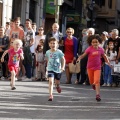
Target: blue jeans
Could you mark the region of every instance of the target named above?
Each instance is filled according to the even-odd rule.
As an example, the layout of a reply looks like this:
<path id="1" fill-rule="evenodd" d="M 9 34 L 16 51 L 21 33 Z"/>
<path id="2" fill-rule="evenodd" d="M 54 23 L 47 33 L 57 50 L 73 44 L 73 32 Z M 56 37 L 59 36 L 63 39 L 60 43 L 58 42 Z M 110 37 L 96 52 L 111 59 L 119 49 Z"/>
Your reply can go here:
<path id="1" fill-rule="evenodd" d="M 106 83 L 112 84 L 113 78 L 113 76 L 111 74 L 111 69 L 106 63 L 104 66 L 104 83 L 108 84 Z"/>

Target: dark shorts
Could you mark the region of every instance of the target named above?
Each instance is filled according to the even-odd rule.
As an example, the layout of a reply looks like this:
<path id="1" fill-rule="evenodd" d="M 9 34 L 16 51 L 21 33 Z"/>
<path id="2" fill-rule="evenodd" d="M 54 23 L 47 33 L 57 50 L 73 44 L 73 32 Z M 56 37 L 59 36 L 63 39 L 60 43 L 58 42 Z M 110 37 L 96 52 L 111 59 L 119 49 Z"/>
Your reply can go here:
<path id="1" fill-rule="evenodd" d="M 60 80 L 61 76 L 61 73 L 56 73 L 52 71 L 48 71 L 48 78 L 51 77 L 52 77 L 57 80 Z"/>

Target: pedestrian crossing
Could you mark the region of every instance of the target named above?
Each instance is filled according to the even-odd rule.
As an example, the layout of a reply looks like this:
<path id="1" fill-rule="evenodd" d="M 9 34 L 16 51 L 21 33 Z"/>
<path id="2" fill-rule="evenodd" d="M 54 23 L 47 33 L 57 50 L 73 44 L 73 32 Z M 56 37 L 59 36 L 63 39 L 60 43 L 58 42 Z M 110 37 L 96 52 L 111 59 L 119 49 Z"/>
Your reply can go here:
<path id="1" fill-rule="evenodd" d="M 95 118 L 102 116 L 109 115 L 109 118 L 113 118 L 111 117 L 117 118 L 118 114 L 120 110 L 120 97 L 119 92 L 120 94 L 120 90 L 119 88 L 114 91 L 107 88 L 103 88 L 101 91 L 102 101 L 100 102 L 96 102 L 95 98 L 95 91 L 92 90 L 90 86 L 83 86 L 69 85 L 61 84 L 62 89 L 62 93 L 58 94 L 54 88 L 54 98 L 52 102 L 48 101 L 48 96 L 49 98 L 48 91 L 48 83 L 44 82 L 41 83 L 37 82 L 23 82 L 18 82 L 17 84 L 17 88 L 15 91 L 11 91 L 7 82 L 2 81 L 1 83 L 0 94 L 0 119 L 3 118 L 7 120 L 8 118 L 15 119 L 13 118 L 22 119 L 36 119 L 40 118 L 47 119 L 70 118 L 76 119 L 79 118 L 91 118 L 91 120 L 94 116 L 91 114 L 96 113 Z M 83 113 L 85 112 L 86 114 Z M 68 114 L 71 113 L 70 115 Z"/>

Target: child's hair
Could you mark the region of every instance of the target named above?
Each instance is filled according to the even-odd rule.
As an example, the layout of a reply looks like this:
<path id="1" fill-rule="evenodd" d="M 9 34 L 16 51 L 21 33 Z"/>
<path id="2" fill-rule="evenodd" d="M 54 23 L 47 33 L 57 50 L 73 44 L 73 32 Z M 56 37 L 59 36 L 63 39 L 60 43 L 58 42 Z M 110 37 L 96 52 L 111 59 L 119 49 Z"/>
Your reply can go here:
<path id="1" fill-rule="evenodd" d="M 18 25 L 24 29 L 24 25 L 22 24 Z"/>
<path id="2" fill-rule="evenodd" d="M 88 37 L 87 41 L 90 46 L 91 44 L 93 39 L 96 39 L 100 42 L 98 43 L 102 43 L 102 39 L 99 34 L 94 34 L 96 35 L 92 35 Z"/>
<path id="3" fill-rule="evenodd" d="M 43 49 L 43 46 L 39 45 L 38 44 L 36 50 L 39 51 L 39 48 Z"/>
<path id="4" fill-rule="evenodd" d="M 10 25 L 10 22 L 6 22 L 7 25 Z"/>
<path id="5" fill-rule="evenodd" d="M 15 39 L 13 42 L 13 46 L 17 44 L 20 44 L 21 48 L 23 44 L 23 42 L 19 39 Z"/>
<path id="6" fill-rule="evenodd" d="M 112 43 L 113 45 L 114 46 L 114 44 L 113 42 L 111 42 L 110 42 L 108 46 L 107 53 L 106 52 L 107 56 L 110 56 L 110 50 L 109 45 Z M 113 48 L 112 52 L 115 53 L 115 47 L 114 47 Z"/>
<path id="7" fill-rule="evenodd" d="M 44 44 L 45 39 L 44 41 L 44 39 L 40 39 L 39 42 L 42 42 Z"/>
<path id="8" fill-rule="evenodd" d="M 52 41 L 57 41 L 58 43 L 58 39 L 57 39 L 53 37 L 52 37 L 50 38 L 49 39 L 49 43 Z"/>

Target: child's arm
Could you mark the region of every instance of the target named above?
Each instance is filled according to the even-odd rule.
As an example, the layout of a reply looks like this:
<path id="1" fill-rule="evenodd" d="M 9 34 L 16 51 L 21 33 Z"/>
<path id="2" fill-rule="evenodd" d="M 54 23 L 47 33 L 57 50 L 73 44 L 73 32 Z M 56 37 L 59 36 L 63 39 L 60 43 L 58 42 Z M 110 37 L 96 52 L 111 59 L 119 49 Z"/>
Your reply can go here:
<path id="1" fill-rule="evenodd" d="M 20 53 L 20 57 L 22 61 L 24 58 L 23 53 L 24 52 Z"/>
<path id="2" fill-rule="evenodd" d="M 84 58 L 84 57 L 88 54 L 84 52 L 83 54 L 78 57 L 77 61 L 78 61 Z"/>
<path id="3" fill-rule="evenodd" d="M 8 50 L 6 50 L 3 54 L 1 58 L 1 62 L 4 62 L 4 57 L 8 52 Z"/>
<path id="4" fill-rule="evenodd" d="M 64 55 L 61 60 L 61 71 L 64 71 L 65 69 L 65 60 Z"/>
<path id="5" fill-rule="evenodd" d="M 105 53 L 102 55 L 102 56 L 107 64 L 111 67 L 110 62 L 108 58 Z"/>

